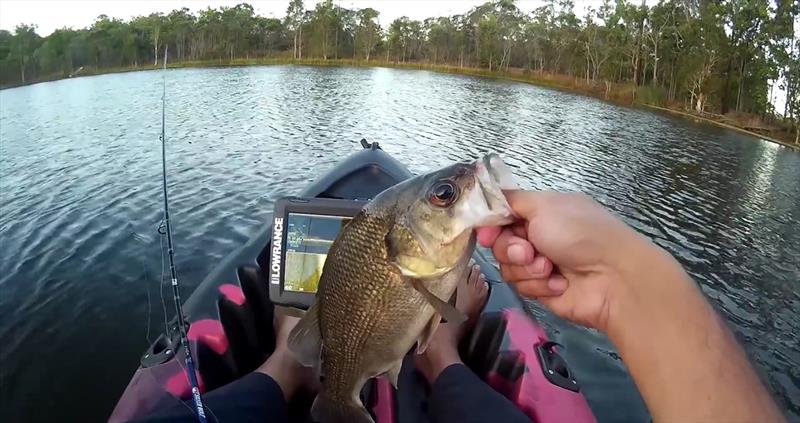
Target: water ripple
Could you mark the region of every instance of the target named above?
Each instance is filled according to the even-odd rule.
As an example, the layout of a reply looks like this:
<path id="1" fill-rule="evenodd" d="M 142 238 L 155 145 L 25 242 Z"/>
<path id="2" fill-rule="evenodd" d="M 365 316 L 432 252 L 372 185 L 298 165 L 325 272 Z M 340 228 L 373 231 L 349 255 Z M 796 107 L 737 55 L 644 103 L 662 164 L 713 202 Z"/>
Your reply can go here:
<path id="1" fill-rule="evenodd" d="M 378 141 L 416 173 L 491 151 L 500 151 L 526 188 L 583 191 L 593 196 L 679 258 L 739 337 L 790 418 L 800 416 L 800 231 L 800 154 L 729 131 L 523 84 L 418 71 L 277 66 L 168 72 L 167 131 L 171 197 L 179 269 L 187 295 L 218 261 L 262 227 L 276 197 L 296 193 L 320 172 L 357 148 L 359 138 Z M 51 421 L 51 410 L 89 420 L 104 420 L 122 391 L 147 343 L 147 297 L 158 292 L 160 197 L 160 73 L 140 72 L 66 80 L 0 91 L 0 316 L 0 339 L 7 340 L 0 352 L 0 420 Z M 565 323 L 532 303 L 531 307 L 557 341 L 567 346 L 567 357 L 582 382 L 590 402 L 601 421 L 647 420 L 642 401 L 612 345 L 601 334 Z M 151 333 L 160 331 L 161 307 L 152 308 Z M 93 398 L 91 410 L 85 408 L 85 398 Z"/>

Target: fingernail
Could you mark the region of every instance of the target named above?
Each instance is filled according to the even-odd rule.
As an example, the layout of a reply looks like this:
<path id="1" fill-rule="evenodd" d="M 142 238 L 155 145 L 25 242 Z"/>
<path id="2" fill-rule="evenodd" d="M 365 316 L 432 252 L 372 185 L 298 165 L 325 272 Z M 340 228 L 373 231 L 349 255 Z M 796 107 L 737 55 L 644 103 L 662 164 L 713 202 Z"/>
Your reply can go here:
<path id="1" fill-rule="evenodd" d="M 568 285 L 567 280 L 559 277 L 555 277 L 557 278 L 552 278 L 548 280 L 548 288 L 553 291 L 562 292 L 566 290 Z"/>
<path id="2" fill-rule="evenodd" d="M 513 244 L 508 247 L 508 257 L 512 262 L 521 263 L 525 262 L 527 258 L 527 253 L 526 249 L 522 246 L 517 244 Z"/>

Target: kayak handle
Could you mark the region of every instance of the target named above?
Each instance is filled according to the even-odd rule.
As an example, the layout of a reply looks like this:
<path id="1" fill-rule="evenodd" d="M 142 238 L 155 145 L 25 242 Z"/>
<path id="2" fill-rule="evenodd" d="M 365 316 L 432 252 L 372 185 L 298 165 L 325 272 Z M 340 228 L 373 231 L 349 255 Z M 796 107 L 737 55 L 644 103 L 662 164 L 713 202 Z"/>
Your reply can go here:
<path id="1" fill-rule="evenodd" d="M 554 347 L 563 347 L 562 345 L 552 341 L 547 341 L 535 347 L 543 373 L 546 379 L 555 385 L 574 392 L 578 392 L 580 388 L 566 362 Z"/>
<path id="2" fill-rule="evenodd" d="M 366 138 L 362 138 L 360 141 L 361 144 L 364 149 L 376 150 L 381 149 L 378 142 L 375 142 L 371 143 L 366 140 Z"/>

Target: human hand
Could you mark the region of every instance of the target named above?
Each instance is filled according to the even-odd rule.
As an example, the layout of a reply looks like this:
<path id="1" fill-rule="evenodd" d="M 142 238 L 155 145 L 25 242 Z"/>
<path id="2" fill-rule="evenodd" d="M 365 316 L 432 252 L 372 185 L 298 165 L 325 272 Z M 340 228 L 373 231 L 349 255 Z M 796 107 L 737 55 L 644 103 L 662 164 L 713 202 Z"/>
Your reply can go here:
<path id="1" fill-rule="evenodd" d="M 609 321 L 617 313 L 623 298 L 631 293 L 629 288 L 648 273 L 648 264 L 672 262 L 677 265 L 671 257 L 586 195 L 571 193 L 512 191 L 505 193 L 510 205 L 519 218 L 518 222 L 502 228 L 479 228 L 478 239 L 481 244 L 492 249 L 505 280 L 514 285 L 520 294 L 536 299 L 558 315 L 572 321 L 608 332 Z"/>
<path id="2" fill-rule="evenodd" d="M 559 316 L 606 332 L 625 362 L 654 419 L 661 421 L 784 421 L 783 417 L 737 343 L 735 338 L 692 280 L 673 257 L 627 226 L 596 202 L 581 194 L 515 191 L 506 193 L 509 203 L 519 218 L 519 222 L 503 228 L 481 228 L 478 232 L 479 243 L 492 248 L 504 278 L 516 287 L 521 294 L 535 298 Z"/>

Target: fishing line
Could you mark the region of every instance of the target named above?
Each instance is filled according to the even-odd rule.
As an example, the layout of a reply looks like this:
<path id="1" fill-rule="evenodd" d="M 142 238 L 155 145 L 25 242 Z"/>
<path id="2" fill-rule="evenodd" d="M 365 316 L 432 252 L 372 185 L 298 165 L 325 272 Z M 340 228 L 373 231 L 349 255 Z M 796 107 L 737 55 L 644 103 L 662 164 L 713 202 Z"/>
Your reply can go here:
<path id="1" fill-rule="evenodd" d="M 147 296 L 147 311 L 146 334 L 146 340 L 148 345 L 152 345 L 153 341 L 151 339 L 152 307 L 151 295 L 149 285 L 149 273 L 144 260 L 139 258 L 139 263 L 141 264 L 144 283 Z M 146 245 L 147 239 L 133 231 L 130 236 L 134 239 L 133 240 L 141 244 Z"/>
<path id="2" fill-rule="evenodd" d="M 145 275 L 145 284 L 147 296 L 147 320 L 146 339 L 149 345 L 153 345 L 150 337 L 151 325 L 152 308 L 150 291 L 149 286 L 149 278 L 147 274 L 147 270 L 144 262 L 141 262 Z"/>

